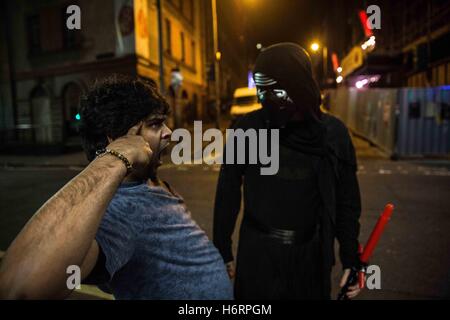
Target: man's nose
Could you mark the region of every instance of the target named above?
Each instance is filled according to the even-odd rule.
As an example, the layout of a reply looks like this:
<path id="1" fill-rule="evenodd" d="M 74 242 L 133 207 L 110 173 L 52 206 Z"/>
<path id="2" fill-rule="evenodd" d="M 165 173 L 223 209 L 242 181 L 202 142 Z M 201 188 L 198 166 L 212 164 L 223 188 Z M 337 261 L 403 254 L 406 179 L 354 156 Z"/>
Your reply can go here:
<path id="1" fill-rule="evenodd" d="M 162 136 L 161 138 L 164 139 L 170 139 L 172 132 L 172 130 L 171 129 L 167 127 L 168 126 L 164 124 L 164 126 Z"/>

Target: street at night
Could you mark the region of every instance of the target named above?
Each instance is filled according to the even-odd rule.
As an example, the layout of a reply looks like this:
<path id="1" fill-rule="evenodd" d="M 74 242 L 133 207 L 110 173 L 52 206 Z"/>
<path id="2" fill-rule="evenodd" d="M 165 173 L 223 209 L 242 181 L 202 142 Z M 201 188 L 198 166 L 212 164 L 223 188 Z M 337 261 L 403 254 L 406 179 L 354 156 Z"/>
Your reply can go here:
<path id="1" fill-rule="evenodd" d="M 450 1 L 432 0 L 313 0 L 77 0 L 70 3 L 65 0 L 0 0 L 0 300 L 97 300 L 117 306 L 116 300 L 146 300 L 165 315 L 219 319 L 235 316 L 270 316 L 280 314 L 284 301 L 327 301 L 342 306 L 341 300 L 449 300 L 450 289 Z M 296 303 L 287 303 L 285 311 L 304 314 Z M 158 300 L 172 300 L 168 305 L 159 304 Z"/>
<path id="2" fill-rule="evenodd" d="M 450 288 L 447 280 L 450 276 L 448 266 L 450 262 L 450 237 L 447 231 L 450 227 L 448 187 L 450 183 L 450 162 L 425 160 L 407 161 L 389 161 L 375 148 L 371 147 L 365 141 L 355 138 L 357 153 L 360 157 L 358 177 L 362 193 L 361 242 L 366 240 L 385 204 L 391 202 L 396 204 L 394 216 L 371 262 L 381 267 L 382 276 L 381 290 L 365 290 L 359 299 L 440 299 L 448 297 Z M 38 207 L 80 171 L 80 165 L 84 160 L 82 155 L 76 154 L 72 157 L 79 161 L 63 160 L 54 160 L 58 165 L 44 164 L 30 167 L 19 157 L 3 159 L 10 167 L 3 167 L 0 172 L 0 200 L 3 205 L 0 223 L 1 234 L 0 249 L 4 251 Z M 166 164 L 161 167 L 161 178 L 169 182 L 183 197 L 194 219 L 210 238 L 212 237 L 213 206 L 219 166 L 197 165 L 180 165 Z M 334 284 L 333 297 L 337 292 L 337 285 L 341 271 L 337 263 L 333 273 Z M 238 231 L 233 236 L 235 247 L 238 239 Z"/>

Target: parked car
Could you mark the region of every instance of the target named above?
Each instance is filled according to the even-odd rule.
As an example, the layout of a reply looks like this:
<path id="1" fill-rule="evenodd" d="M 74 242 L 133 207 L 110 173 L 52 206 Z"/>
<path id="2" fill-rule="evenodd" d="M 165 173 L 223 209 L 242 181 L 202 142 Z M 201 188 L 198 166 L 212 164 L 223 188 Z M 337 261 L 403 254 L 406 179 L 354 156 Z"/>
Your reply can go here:
<path id="1" fill-rule="evenodd" d="M 233 97 L 233 101 L 230 109 L 230 113 L 233 123 L 240 117 L 246 114 L 259 109 L 263 107 L 261 105 L 258 101 L 256 88 L 242 87 L 244 88 L 237 88 L 234 92 Z"/>

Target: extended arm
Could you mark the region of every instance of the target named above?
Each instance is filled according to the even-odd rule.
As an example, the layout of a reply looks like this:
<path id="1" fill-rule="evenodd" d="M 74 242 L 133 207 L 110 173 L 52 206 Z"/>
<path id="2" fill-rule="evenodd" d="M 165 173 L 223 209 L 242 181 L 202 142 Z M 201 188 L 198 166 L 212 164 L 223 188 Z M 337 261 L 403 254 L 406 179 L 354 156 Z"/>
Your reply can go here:
<path id="1" fill-rule="evenodd" d="M 94 266 L 98 255 L 98 247 L 94 239 L 96 232 L 106 208 L 126 174 L 126 168 L 122 161 L 110 154 L 92 161 L 87 168 L 69 182 L 40 208 L 30 220 L 16 238 L 8 249 L 0 267 L 0 298 L 15 299 L 59 298 L 69 294 L 66 284 L 67 277 L 66 270 L 69 265 L 79 265 L 82 269 L 82 277 L 87 276 Z M 140 136 L 128 135 L 114 141 L 109 147 L 122 153 L 135 165 L 149 163 L 151 156 L 151 151 L 148 145 Z"/>

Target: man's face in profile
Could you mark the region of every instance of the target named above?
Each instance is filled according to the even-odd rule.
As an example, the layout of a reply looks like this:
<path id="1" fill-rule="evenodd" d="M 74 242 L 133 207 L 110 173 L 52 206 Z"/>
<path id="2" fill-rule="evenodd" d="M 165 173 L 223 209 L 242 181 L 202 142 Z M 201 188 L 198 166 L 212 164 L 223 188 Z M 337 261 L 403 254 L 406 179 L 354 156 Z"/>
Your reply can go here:
<path id="1" fill-rule="evenodd" d="M 162 163 L 161 157 L 162 151 L 170 144 L 170 137 L 172 132 L 165 123 L 168 115 L 156 114 L 152 114 L 140 122 L 141 126 L 137 134 L 143 137 L 144 139 L 149 145 L 153 153 L 152 159 L 147 168 L 143 171 L 133 171 L 131 175 L 127 178 L 130 180 L 139 180 L 151 178 L 156 178 L 157 169 Z M 108 138 L 110 143 L 113 139 Z"/>
<path id="2" fill-rule="evenodd" d="M 143 137 L 150 147 L 153 152 L 153 156 L 152 160 L 150 164 L 150 169 L 156 173 L 156 169 L 162 164 L 161 155 L 162 151 L 169 145 L 170 141 L 170 137 L 172 132 L 165 123 L 167 116 L 159 114 L 152 114 L 142 121 L 142 125 L 139 134 Z"/>

